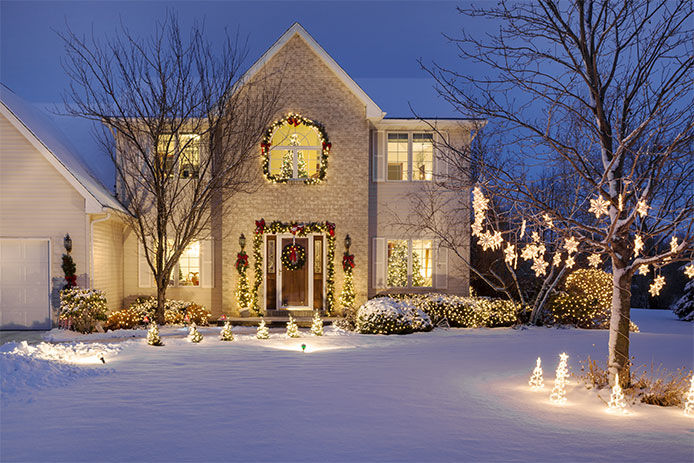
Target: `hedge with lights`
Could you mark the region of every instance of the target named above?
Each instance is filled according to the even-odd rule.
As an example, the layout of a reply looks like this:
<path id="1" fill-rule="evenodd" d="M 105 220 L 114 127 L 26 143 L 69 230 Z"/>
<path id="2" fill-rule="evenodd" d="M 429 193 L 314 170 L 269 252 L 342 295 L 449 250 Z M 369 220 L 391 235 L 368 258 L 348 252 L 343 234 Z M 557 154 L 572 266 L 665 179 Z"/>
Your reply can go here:
<path id="1" fill-rule="evenodd" d="M 261 148 L 263 167 L 263 171 L 267 179 L 273 183 L 285 183 L 292 178 L 282 168 L 279 175 L 273 175 L 270 171 L 270 154 L 272 138 L 276 130 L 285 125 L 296 126 L 303 125 L 316 129 L 319 135 L 319 141 L 321 145 L 321 151 L 317 176 L 303 179 L 304 183 L 309 184 L 313 184 L 321 182 L 325 179 L 328 163 L 328 156 L 331 148 L 331 144 L 328 138 L 327 133 L 323 125 L 317 122 L 297 114 L 290 113 L 281 119 L 273 123 L 267 130 L 261 142 Z"/>
<path id="2" fill-rule="evenodd" d="M 82 289 L 78 287 L 65 289 L 60 292 L 60 312 L 59 319 L 70 329 L 84 333 L 91 333 L 100 321 L 107 321 L 107 303 L 105 295 L 100 290 L 90 289 Z"/>
<path id="3" fill-rule="evenodd" d="M 104 330 L 133 329 L 141 325 L 143 321 L 139 313 L 135 310 L 131 308 L 127 308 L 121 310 L 112 312 L 109 316 L 104 326 Z"/>
<path id="4" fill-rule="evenodd" d="M 262 246 L 263 247 L 263 234 L 278 234 L 291 233 L 295 236 L 303 237 L 316 233 L 324 234 L 326 238 L 326 297 L 324 310 L 328 315 L 333 312 L 335 304 L 335 293 L 334 282 L 335 276 L 334 259 L 336 238 L 335 233 L 335 224 L 330 222 L 313 222 L 301 224 L 295 222 L 285 223 L 278 221 L 273 221 L 268 225 L 264 219 L 254 221 L 256 226 L 253 239 L 254 273 L 254 280 L 251 292 L 251 310 L 260 315 L 259 290 L 264 278 Z"/>
<path id="5" fill-rule="evenodd" d="M 406 334 L 418 331 L 429 331 L 434 327 L 426 313 L 414 306 L 404 301 L 386 297 L 382 297 L 369 300 L 358 309 L 356 315 L 356 331 L 363 334 Z"/>

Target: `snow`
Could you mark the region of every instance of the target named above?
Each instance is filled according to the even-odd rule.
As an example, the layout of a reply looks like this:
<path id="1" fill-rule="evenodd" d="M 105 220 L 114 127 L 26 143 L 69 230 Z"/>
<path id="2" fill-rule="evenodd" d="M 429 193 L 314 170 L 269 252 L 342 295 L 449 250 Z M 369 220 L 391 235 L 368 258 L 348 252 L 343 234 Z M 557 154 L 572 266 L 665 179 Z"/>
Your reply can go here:
<path id="1" fill-rule="evenodd" d="M 142 337 L 124 339 L 122 335 L 105 344 L 95 335 L 90 343 L 65 343 L 35 347 L 12 345 L 1 349 L 3 381 L 9 368 L 24 359 L 34 362 L 15 372 L 15 387 L 2 387 L 0 452 L 3 461 L 260 461 L 377 461 L 691 461 L 694 454 L 694 419 L 683 416 L 682 409 L 632 404 L 628 417 L 606 413 L 607 390 L 599 397 L 570 378 L 565 407 L 548 403 L 559 353 L 568 352 L 570 371 L 578 372 L 580 358 L 605 359 L 608 331 L 542 328 L 449 329 L 399 336 L 358 335 L 327 327 L 325 337 L 311 337 L 305 328 L 300 339 L 288 339 L 281 329 L 272 329 L 270 340 L 256 340 L 254 328 L 234 328 L 236 342 L 218 341 L 219 327 L 201 327 L 204 339 L 199 345 L 187 342 L 185 328 L 162 328 L 164 347 L 148 347 Z M 673 312 L 634 310 L 632 315 L 642 332 L 632 334 L 632 352 L 638 363 L 662 363 L 665 368 L 692 367 L 693 324 L 676 320 Z M 545 369 L 545 390 L 533 393 L 526 384 L 539 355 Z M 106 351 L 106 364 L 77 365 L 71 362 L 89 352 Z M 101 374 L 73 374 L 79 370 L 101 370 Z M 301 353 L 301 343 L 307 344 L 307 353 Z"/>

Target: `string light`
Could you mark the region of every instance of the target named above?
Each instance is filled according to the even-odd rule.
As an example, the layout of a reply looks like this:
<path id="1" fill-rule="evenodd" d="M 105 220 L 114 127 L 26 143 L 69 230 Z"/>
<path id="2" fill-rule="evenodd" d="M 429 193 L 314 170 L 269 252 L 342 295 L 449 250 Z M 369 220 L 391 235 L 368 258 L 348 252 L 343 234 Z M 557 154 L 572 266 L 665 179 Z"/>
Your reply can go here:
<path id="1" fill-rule="evenodd" d="M 190 326 L 188 336 L 188 340 L 193 343 L 198 343 L 202 341 L 203 337 L 202 335 L 197 329 L 195 322 L 193 322 Z"/>
<path id="2" fill-rule="evenodd" d="M 223 328 L 220 333 L 220 340 L 223 341 L 234 341 L 234 338 L 232 330 L 232 326 L 230 321 L 226 321 Z"/>
<path id="3" fill-rule="evenodd" d="M 162 346 L 164 345 L 161 339 L 159 332 L 158 326 L 156 323 L 152 322 L 150 325 L 147 335 L 147 344 L 153 346 Z"/>
<path id="4" fill-rule="evenodd" d="M 575 265 L 575 260 L 573 256 L 568 256 L 565 261 L 565 266 L 570 269 Z"/>
<path id="5" fill-rule="evenodd" d="M 618 207 L 619 211 L 622 211 L 623 209 L 623 194 L 620 193 L 618 200 Z"/>
<path id="6" fill-rule="evenodd" d="M 553 257 L 552 265 L 555 267 L 559 266 L 560 265 L 562 261 L 561 252 L 557 252 Z"/>
<path id="7" fill-rule="evenodd" d="M 535 391 L 540 390 L 544 388 L 543 377 L 543 371 L 541 367 L 541 358 L 538 356 L 535 367 L 530 378 L 529 383 L 531 390 Z"/>
<path id="8" fill-rule="evenodd" d="M 649 292 L 653 298 L 659 295 L 661 290 L 665 285 L 665 277 L 662 275 L 658 275 L 650 286 L 649 291 Z"/>
<path id="9" fill-rule="evenodd" d="M 645 275 L 649 273 L 649 266 L 648 264 L 644 264 L 639 267 L 639 274 L 641 275 Z"/>
<path id="10" fill-rule="evenodd" d="M 686 400 L 685 404 L 684 413 L 685 416 L 690 416 L 694 417 L 694 375 L 692 375 L 690 386 L 689 390 L 686 396 Z"/>
<path id="11" fill-rule="evenodd" d="M 590 266 L 596 268 L 602 263 L 602 260 L 600 255 L 596 253 L 592 253 L 588 258 L 588 261 Z"/>
<path id="12" fill-rule="evenodd" d="M 269 334 L 269 330 L 266 325 L 264 318 L 261 317 L 260 323 L 259 324 L 257 328 L 256 337 L 258 339 L 269 339 L 270 335 Z"/>
<path id="13" fill-rule="evenodd" d="M 314 312 L 314 317 L 312 323 L 311 329 L 311 333 L 316 336 L 323 336 L 324 333 L 323 328 L 323 322 L 320 316 L 318 311 Z"/>
<path id="14" fill-rule="evenodd" d="M 526 219 L 523 219 L 521 227 L 520 235 L 520 239 L 521 237 L 522 239 L 525 234 L 527 222 Z"/>
<path id="15" fill-rule="evenodd" d="M 575 253 L 577 252 L 579 243 L 574 236 L 572 236 L 564 242 L 564 249 L 570 254 Z"/>
<path id="16" fill-rule="evenodd" d="M 647 215 L 649 206 L 646 203 L 644 199 L 638 201 L 636 210 L 639 215 L 639 216 L 644 217 Z"/>
<path id="17" fill-rule="evenodd" d="M 536 277 L 544 276 L 546 273 L 546 269 L 549 264 L 549 263 L 539 258 L 535 258 L 533 262 L 531 269 L 535 271 Z"/>
<path id="18" fill-rule="evenodd" d="M 473 236 L 480 236 L 483 228 L 483 224 L 485 213 L 488 208 L 489 200 L 485 198 L 480 188 L 477 185 L 473 190 L 473 209 L 475 218 L 472 227 L 472 232 Z"/>
<path id="19" fill-rule="evenodd" d="M 291 338 L 295 338 L 300 337 L 300 334 L 298 330 L 298 327 L 292 315 L 290 313 L 289 318 L 289 320 L 286 325 L 286 335 Z"/>
<path id="20" fill-rule="evenodd" d="M 673 253 L 677 252 L 678 244 L 678 240 L 676 236 L 673 236 L 669 244 L 670 244 L 670 252 Z"/>
<path id="21" fill-rule="evenodd" d="M 493 234 L 491 231 L 487 231 L 478 235 L 478 244 L 486 251 L 487 249 L 496 250 L 502 246 L 503 242 L 503 238 L 500 232 L 496 230 Z"/>
<path id="22" fill-rule="evenodd" d="M 642 251 L 644 247 L 644 243 L 640 235 L 636 235 L 634 241 L 634 255 L 638 255 L 638 253 Z"/>
<path id="23" fill-rule="evenodd" d="M 603 215 L 608 215 L 608 210 L 610 203 L 605 199 L 601 195 L 596 199 L 591 199 L 590 202 L 591 205 L 588 212 L 592 212 L 598 219 Z"/>
<path id="24" fill-rule="evenodd" d="M 535 242 L 539 242 L 540 241 L 540 237 L 538 232 L 537 231 L 533 231 L 531 236 L 533 241 Z"/>
<path id="25" fill-rule="evenodd" d="M 692 262 L 692 263 L 686 266 L 685 267 L 684 272 L 687 277 L 694 279 L 694 262 Z"/>
<path id="26" fill-rule="evenodd" d="M 566 403 L 566 387 L 568 375 L 568 367 L 567 365 L 569 356 L 565 353 L 561 353 L 560 356 L 560 360 L 556 372 L 554 384 L 550 397 L 550 401 L 553 403 L 562 405 Z"/>
<path id="27" fill-rule="evenodd" d="M 545 222 L 547 227 L 549 228 L 553 228 L 554 226 L 553 221 L 550 216 L 546 213 L 543 215 L 543 219 Z"/>
<path id="28" fill-rule="evenodd" d="M 516 268 L 517 260 L 517 255 L 515 251 L 515 245 L 509 243 L 505 249 L 504 252 L 505 257 L 505 261 L 508 265 L 514 267 L 512 268 Z"/>
<path id="29" fill-rule="evenodd" d="M 612 388 L 610 400 L 608 404 L 608 410 L 615 412 L 619 412 L 623 414 L 627 414 L 625 397 L 623 393 L 622 389 L 619 383 L 619 377 L 617 373 L 615 376 L 615 382 Z"/>

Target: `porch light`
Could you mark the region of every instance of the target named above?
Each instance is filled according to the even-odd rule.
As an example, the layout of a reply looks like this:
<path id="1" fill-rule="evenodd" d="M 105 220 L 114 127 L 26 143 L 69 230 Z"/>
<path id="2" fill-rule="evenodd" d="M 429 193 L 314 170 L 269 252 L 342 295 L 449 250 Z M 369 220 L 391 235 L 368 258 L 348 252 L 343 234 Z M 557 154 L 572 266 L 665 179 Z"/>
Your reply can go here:
<path id="1" fill-rule="evenodd" d="M 351 238 L 349 234 L 347 234 L 345 238 L 344 244 L 345 244 L 346 251 L 349 252 L 350 247 L 352 242 Z"/>
<path id="2" fill-rule="evenodd" d="M 72 240 L 69 234 L 70 233 L 67 233 L 64 238 L 64 246 L 67 252 L 70 253 L 72 249 Z"/>
<path id="3" fill-rule="evenodd" d="M 242 250 L 245 248 L 246 242 L 246 238 L 244 234 L 242 233 L 239 238 L 239 244 Z"/>

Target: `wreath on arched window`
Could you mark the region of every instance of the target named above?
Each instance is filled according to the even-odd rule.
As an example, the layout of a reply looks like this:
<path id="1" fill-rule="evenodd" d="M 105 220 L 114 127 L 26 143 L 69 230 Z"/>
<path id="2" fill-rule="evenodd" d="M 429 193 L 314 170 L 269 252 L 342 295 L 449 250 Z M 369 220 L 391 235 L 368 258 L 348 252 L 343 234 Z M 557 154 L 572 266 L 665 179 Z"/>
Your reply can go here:
<path id="1" fill-rule="evenodd" d="M 287 125 L 295 127 L 302 125 L 315 129 L 318 135 L 320 148 L 319 165 L 317 173 L 313 176 L 303 175 L 299 177 L 306 184 L 315 184 L 323 181 L 326 175 L 328 162 L 328 156 L 331 148 L 331 144 L 328 138 L 327 133 L 323 125 L 310 119 L 294 113 L 290 113 L 281 119 L 273 123 L 267 130 L 261 142 L 261 148 L 263 163 L 263 170 L 266 177 L 271 183 L 285 183 L 294 178 L 285 172 L 284 165 L 279 173 L 271 174 L 270 167 L 270 154 L 272 146 L 272 138 L 276 131 L 283 126 Z M 298 171 L 305 174 L 305 160 L 298 159 Z"/>
<path id="2" fill-rule="evenodd" d="M 292 243 L 285 246 L 282 251 L 281 259 L 284 266 L 286 268 L 289 270 L 297 270 L 302 268 L 306 261 L 306 253 L 304 247 L 296 243 Z"/>

